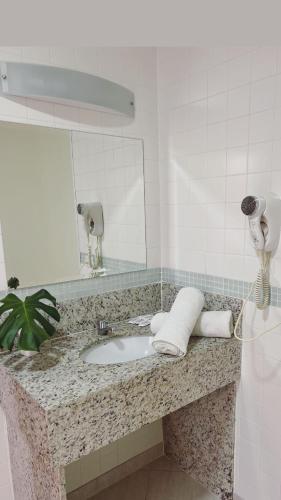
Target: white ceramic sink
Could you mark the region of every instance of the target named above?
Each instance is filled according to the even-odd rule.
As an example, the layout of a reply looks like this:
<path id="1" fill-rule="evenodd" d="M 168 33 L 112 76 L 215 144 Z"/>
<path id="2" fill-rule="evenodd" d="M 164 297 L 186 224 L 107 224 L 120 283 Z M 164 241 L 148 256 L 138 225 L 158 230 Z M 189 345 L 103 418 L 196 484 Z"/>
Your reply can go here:
<path id="1" fill-rule="evenodd" d="M 82 352 L 81 357 L 85 362 L 101 365 L 107 365 L 126 362 L 143 358 L 155 354 L 155 351 L 152 346 L 152 342 L 153 336 L 133 336 L 129 337 L 117 337 L 110 340 L 107 343 L 99 345 L 95 345 Z"/>

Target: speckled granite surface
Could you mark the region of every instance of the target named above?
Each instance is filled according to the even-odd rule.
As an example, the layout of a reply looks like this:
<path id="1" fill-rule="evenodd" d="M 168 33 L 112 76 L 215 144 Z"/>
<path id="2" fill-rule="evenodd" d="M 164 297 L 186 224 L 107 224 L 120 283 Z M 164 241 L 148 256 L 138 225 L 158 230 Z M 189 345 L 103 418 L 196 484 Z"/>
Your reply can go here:
<path id="1" fill-rule="evenodd" d="M 100 366 L 83 363 L 80 357 L 80 351 L 93 343 L 108 341 L 98 339 L 93 328 L 87 331 L 55 338 L 45 344 L 42 348 L 42 353 L 30 358 L 24 358 L 16 353 L 0 355 L 0 390 L 1 402 L 8 421 L 12 422 L 13 431 L 9 432 L 13 463 L 13 472 L 18 484 L 18 492 L 25 490 L 25 495 L 16 494 L 15 499 L 44 500 L 49 490 L 54 492 L 52 500 L 63 499 L 65 495 L 61 467 L 103 446 L 216 390 L 238 379 L 240 374 L 240 344 L 234 339 L 220 339 L 192 338 L 189 343 L 187 355 L 181 359 L 157 354 L 140 360 L 118 365 Z M 123 301 L 114 295 L 102 298 L 94 311 L 103 311 L 106 303 L 107 319 L 114 320 L 160 309 L 158 288 L 154 288 L 152 294 L 134 290 L 124 294 Z M 64 326 L 68 332 L 87 325 L 92 327 L 92 303 L 89 299 L 89 315 L 85 314 L 85 306 L 79 311 L 75 304 L 68 304 L 70 312 Z M 35 487 L 28 486 L 23 476 L 23 463 L 19 461 L 15 446 L 19 438 L 21 442 L 22 454 L 32 464 L 26 466 L 27 481 L 41 483 L 44 494 L 40 497 Z M 140 328 L 124 322 L 118 324 L 114 335 L 149 334 L 148 328 Z M 222 309 L 225 298 L 221 295 L 220 305 Z M 34 429 L 38 438 L 33 441 Z M 239 307 L 240 301 L 235 300 L 235 306 Z M 49 472 L 44 476 L 44 466 Z M 107 315 L 112 308 L 112 316 Z M 17 419 L 13 418 L 14 413 L 18 415 Z"/>
<path id="2" fill-rule="evenodd" d="M 5 388 L 2 388 L 1 395 L 1 403 L 5 411 L 7 423 L 10 457 L 13 482 L 14 496 L 15 500 L 66 500 L 64 468 L 54 464 L 53 458 L 49 450 L 48 429 L 45 411 L 37 404 L 16 381 L 13 377 L 6 376 L 5 379 Z"/>
<path id="3" fill-rule="evenodd" d="M 12 377 L 18 387 L 26 392 L 27 398 L 38 404 L 38 411 L 44 411 L 47 418 L 49 437 L 56 462 L 65 464 L 126 434 L 173 411 L 238 378 L 240 370 L 240 346 L 235 339 L 220 339 L 192 338 L 189 344 L 187 356 L 182 359 L 156 354 L 149 357 L 119 365 L 99 366 L 85 363 L 80 356 L 81 350 L 95 342 L 105 342 L 96 338 L 95 331 L 50 340 L 42 349 L 42 353 L 32 358 L 23 359 L 19 354 L 2 355 L 0 359 L 0 378 Z M 115 335 L 149 334 L 149 329 L 126 324 L 118 325 Z M 5 394 L 1 397 L 4 403 Z"/>
<path id="4" fill-rule="evenodd" d="M 163 420 L 163 425 L 165 449 L 165 453 L 177 463 L 181 469 L 189 474 L 197 481 L 222 500 L 232 500 L 233 496 L 234 443 L 235 415 L 235 406 L 236 388 L 234 382 L 167 416 Z"/>
<path id="5" fill-rule="evenodd" d="M 117 322 L 146 313 L 151 313 L 161 309 L 161 287 L 160 283 L 156 283 L 139 287 L 135 287 L 78 299 L 65 301 L 58 304 L 58 308 L 61 315 L 61 320 L 59 328 L 64 334 L 66 334 L 94 328 L 97 319 L 105 319 L 109 322 Z"/>

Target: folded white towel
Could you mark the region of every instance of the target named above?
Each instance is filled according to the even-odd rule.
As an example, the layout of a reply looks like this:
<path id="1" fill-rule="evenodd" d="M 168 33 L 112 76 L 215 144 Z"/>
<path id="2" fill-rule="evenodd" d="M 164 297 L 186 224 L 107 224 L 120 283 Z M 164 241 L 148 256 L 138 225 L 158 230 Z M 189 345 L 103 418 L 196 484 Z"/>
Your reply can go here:
<path id="1" fill-rule="evenodd" d="M 233 321 L 232 310 L 226 311 L 206 311 L 201 313 L 196 323 L 191 335 L 194 336 L 215 337 L 226 338 L 230 338 L 233 332 Z M 168 318 L 169 314 L 168 312 L 162 312 L 154 315 L 154 317 L 152 318 L 150 327 L 153 334 L 156 334 L 160 329 Z"/>
<path id="2" fill-rule="evenodd" d="M 169 354 L 177 356 L 181 356 L 186 354 L 189 338 L 202 309 L 204 304 L 204 295 L 200 290 L 193 288 L 182 288 L 177 295 L 167 319 L 153 339 L 152 344 L 156 351 L 160 353 Z"/>

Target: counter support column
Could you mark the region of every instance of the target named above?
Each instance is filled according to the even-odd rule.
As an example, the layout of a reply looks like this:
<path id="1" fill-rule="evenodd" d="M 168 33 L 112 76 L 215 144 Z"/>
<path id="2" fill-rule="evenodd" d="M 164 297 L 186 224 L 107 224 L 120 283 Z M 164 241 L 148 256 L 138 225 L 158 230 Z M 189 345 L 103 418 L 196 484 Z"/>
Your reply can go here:
<path id="1" fill-rule="evenodd" d="M 163 420 L 165 453 L 178 464 L 180 468 L 210 491 L 215 494 L 222 500 L 233 500 L 234 441 L 235 427 L 235 412 L 236 384 L 232 383 L 166 416 Z"/>
<path id="2" fill-rule="evenodd" d="M 50 442 L 47 427 L 47 420 L 45 412 L 32 399 L 28 397 L 24 390 L 16 383 L 12 379 L 7 377 L 6 383 L 2 388 L 2 401 L 6 419 L 8 435 L 10 459 L 14 494 L 14 500 L 66 500 L 64 468 L 59 465 L 55 464 L 50 448 Z"/>

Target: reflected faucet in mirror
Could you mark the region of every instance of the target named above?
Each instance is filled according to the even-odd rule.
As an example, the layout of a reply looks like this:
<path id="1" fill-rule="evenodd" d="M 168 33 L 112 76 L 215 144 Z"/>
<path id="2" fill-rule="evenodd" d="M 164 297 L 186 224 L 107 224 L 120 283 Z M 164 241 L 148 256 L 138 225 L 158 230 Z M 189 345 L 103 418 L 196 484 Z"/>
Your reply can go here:
<path id="1" fill-rule="evenodd" d="M 84 271 L 92 276 L 99 274 L 104 272 L 103 266 L 102 251 L 102 239 L 104 232 L 104 226 L 103 211 L 102 204 L 98 202 L 91 203 L 79 203 L 77 206 L 77 210 L 78 214 L 82 216 L 84 220 L 84 225 L 86 233 L 88 245 L 88 263 L 84 265 Z M 92 243 L 93 244 L 91 237 L 96 237 L 96 242 L 95 255 L 93 259 Z"/>

